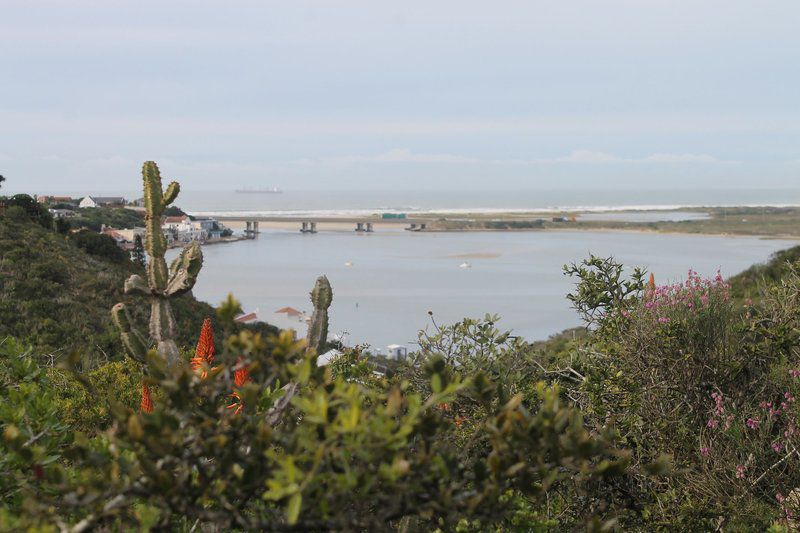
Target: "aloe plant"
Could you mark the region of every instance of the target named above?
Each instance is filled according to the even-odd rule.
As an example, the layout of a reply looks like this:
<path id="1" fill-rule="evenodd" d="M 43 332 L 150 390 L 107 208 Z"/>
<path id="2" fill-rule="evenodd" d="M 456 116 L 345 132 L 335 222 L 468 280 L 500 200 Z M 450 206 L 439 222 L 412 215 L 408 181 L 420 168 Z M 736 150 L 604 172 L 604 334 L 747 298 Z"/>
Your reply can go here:
<path id="1" fill-rule="evenodd" d="M 198 242 L 193 242 L 184 248 L 168 269 L 164 256 L 167 248 L 166 240 L 161 228 L 161 220 L 165 210 L 176 198 L 180 190 L 178 182 L 171 182 L 164 192 L 159 170 L 155 162 L 149 161 L 144 163 L 142 170 L 146 213 L 145 218 L 145 249 L 150 258 L 147 267 L 146 279 L 138 275 L 131 276 L 125 283 L 125 294 L 142 294 L 150 299 L 151 309 L 149 328 L 150 337 L 160 355 L 172 366 L 179 361 L 179 354 L 175 340 L 175 322 L 169 299 L 182 295 L 193 288 L 202 265 L 202 254 Z M 115 305 L 112 312 L 115 323 L 120 330 L 123 342 L 130 356 L 143 363 L 148 346 L 141 334 L 133 326 L 123 303 Z"/>
<path id="2" fill-rule="evenodd" d="M 310 294 L 311 299 L 314 309 L 308 328 L 307 339 L 307 344 L 310 349 L 314 349 L 318 354 L 322 351 L 327 340 L 328 332 L 328 309 L 331 304 L 333 296 L 331 286 L 326 276 L 320 276 L 316 281 L 314 288 Z"/>

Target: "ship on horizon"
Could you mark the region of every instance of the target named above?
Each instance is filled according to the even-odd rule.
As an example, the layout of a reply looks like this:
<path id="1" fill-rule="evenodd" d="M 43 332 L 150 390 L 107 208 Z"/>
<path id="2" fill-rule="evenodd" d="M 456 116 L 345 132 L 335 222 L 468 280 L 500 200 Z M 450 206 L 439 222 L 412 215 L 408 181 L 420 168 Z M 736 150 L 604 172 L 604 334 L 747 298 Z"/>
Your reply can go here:
<path id="1" fill-rule="evenodd" d="M 234 190 L 237 193 L 258 193 L 275 194 L 279 194 L 284 192 L 276 186 L 266 188 L 242 188 Z"/>

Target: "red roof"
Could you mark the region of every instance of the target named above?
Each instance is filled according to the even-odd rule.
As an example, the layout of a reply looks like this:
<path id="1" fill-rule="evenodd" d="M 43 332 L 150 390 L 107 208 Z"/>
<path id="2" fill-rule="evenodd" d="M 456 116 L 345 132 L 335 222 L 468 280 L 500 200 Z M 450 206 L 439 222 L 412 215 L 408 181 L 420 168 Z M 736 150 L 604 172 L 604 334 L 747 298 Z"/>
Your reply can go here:
<path id="1" fill-rule="evenodd" d="M 187 216 L 169 216 L 165 218 L 165 223 L 180 223 L 186 220 Z"/>
<path id="2" fill-rule="evenodd" d="M 250 322 L 254 321 L 258 319 L 257 313 L 253 312 L 239 316 L 235 318 L 235 322 L 244 323 Z"/>

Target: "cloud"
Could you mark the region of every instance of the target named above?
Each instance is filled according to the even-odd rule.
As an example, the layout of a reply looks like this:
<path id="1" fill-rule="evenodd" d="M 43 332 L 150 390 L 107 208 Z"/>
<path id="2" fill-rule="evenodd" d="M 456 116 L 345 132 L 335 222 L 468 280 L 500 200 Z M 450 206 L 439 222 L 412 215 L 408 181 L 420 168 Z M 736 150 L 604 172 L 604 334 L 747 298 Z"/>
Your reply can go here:
<path id="1" fill-rule="evenodd" d="M 581 149 L 572 151 L 568 155 L 551 158 L 536 158 L 532 159 L 518 158 L 497 159 L 489 158 L 481 158 L 445 153 L 420 153 L 404 148 L 397 148 L 374 155 L 353 155 L 308 159 L 304 159 L 296 162 L 313 165 L 399 164 L 412 163 L 495 165 L 506 165 L 527 166 L 565 164 L 590 165 L 655 164 L 683 164 L 687 163 L 708 164 L 736 163 L 736 161 L 721 160 L 708 154 L 674 153 L 661 152 L 638 158 L 624 157 L 604 152 Z"/>
<path id="2" fill-rule="evenodd" d="M 438 163 L 459 164 L 480 163 L 485 161 L 477 158 L 468 157 L 444 153 L 437 153 L 429 154 L 412 152 L 411 150 L 403 148 L 396 148 L 377 155 L 358 155 L 322 158 L 322 163 L 335 164 L 374 163 Z"/>
<path id="3" fill-rule="evenodd" d="M 722 161 L 708 154 L 698 154 L 684 153 L 680 154 L 662 153 L 656 153 L 645 158 L 641 161 L 648 162 L 679 163 L 711 163 L 736 162 L 734 161 Z"/>
<path id="4" fill-rule="evenodd" d="M 569 155 L 552 159 L 541 159 L 535 161 L 543 163 L 568 163 L 591 164 L 600 164 L 624 162 L 624 159 L 614 155 L 603 152 L 584 150 L 574 150 Z"/>
<path id="5" fill-rule="evenodd" d="M 535 161 L 543 163 L 565 163 L 588 164 L 631 164 L 656 163 L 660 164 L 685 163 L 736 163 L 736 161 L 722 160 L 707 154 L 677 153 L 667 153 L 661 152 L 638 158 L 627 158 L 604 152 L 587 150 L 574 150 L 567 156 L 550 159 L 540 159 Z"/>

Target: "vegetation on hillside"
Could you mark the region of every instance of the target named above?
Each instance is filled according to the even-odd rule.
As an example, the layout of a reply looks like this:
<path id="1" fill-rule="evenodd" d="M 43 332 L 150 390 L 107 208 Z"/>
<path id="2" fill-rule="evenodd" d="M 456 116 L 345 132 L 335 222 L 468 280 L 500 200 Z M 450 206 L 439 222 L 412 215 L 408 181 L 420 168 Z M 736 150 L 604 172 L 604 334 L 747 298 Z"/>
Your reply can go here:
<path id="1" fill-rule="evenodd" d="M 650 531 L 791 531 L 800 527 L 800 405 L 800 248 L 789 250 L 733 279 L 703 279 L 691 270 L 680 284 L 660 285 L 640 269 L 628 270 L 613 260 L 594 257 L 564 268 L 577 284 L 568 298 L 588 326 L 533 345 L 498 329 L 492 316 L 441 326 L 420 334 L 420 350 L 388 376 L 376 374 L 360 350 L 348 350 L 324 368 L 316 365 L 318 353 L 326 349 L 327 311 L 335 292 L 321 276 L 310 294 L 314 309 L 307 339 L 298 340 L 292 332 L 257 332 L 237 326 L 232 319 L 241 309 L 232 297 L 215 311 L 216 335 L 206 322 L 193 350 L 201 326 L 190 309 L 201 305 L 182 293 L 200 272 L 191 248 L 167 271 L 152 231 L 146 244 L 150 257 L 146 282 L 140 266 L 90 256 L 64 237 L 33 222 L 19 205 L 13 217 L 0 221 L 3 296 L 18 307 L 3 309 L 0 350 L 0 529 L 248 531 Z M 105 329 L 111 361 L 88 366 L 80 359 L 100 337 L 79 314 L 99 318 L 116 301 L 117 329 Z M 177 186 L 162 191 L 156 168 L 145 165 L 149 217 L 177 196 Z M 66 355 L 58 366 L 28 344 L 44 340 Z M 128 292 L 137 287 L 152 300 L 149 312 L 120 291 L 126 276 Z M 148 337 L 136 331 L 147 316 L 162 322 Z M 54 331 L 36 330 L 51 315 Z M 33 245 L 12 244 L 15 236 L 27 238 Z M 91 267 L 91 279 L 82 276 L 80 267 Z M 178 324 L 168 321 L 173 306 Z M 169 346 L 176 337 L 182 351 Z"/>
<path id="2" fill-rule="evenodd" d="M 116 248 L 84 248 L 81 236 L 65 236 L 43 226 L 25 216 L 14 218 L 7 209 L 4 216 L 0 216 L 0 337 L 11 336 L 32 347 L 35 353 L 59 359 L 78 349 L 88 365 L 123 358 L 121 340 L 113 327 L 109 313 L 111 305 L 118 301 L 129 302 L 132 315 L 144 325 L 147 321 L 147 307 L 122 293 L 124 280 L 131 275 L 144 273 L 143 269 L 129 260 L 127 254 Z M 197 329 L 205 317 L 214 317 L 214 308 L 187 295 L 178 298 L 174 304 L 179 346 L 187 347 L 193 345 Z M 260 326 L 265 334 L 276 330 L 266 326 Z M 221 332 L 219 322 L 214 319 L 216 331 Z M 111 241 L 108 237 L 97 235 L 96 237 Z"/>
<path id="3" fill-rule="evenodd" d="M 69 219 L 70 225 L 75 229 L 85 228 L 99 233 L 103 225 L 121 229 L 139 227 L 144 226 L 144 214 L 140 211 L 123 208 L 116 208 L 99 207 L 95 208 L 83 208 L 76 211 L 76 216 Z"/>

